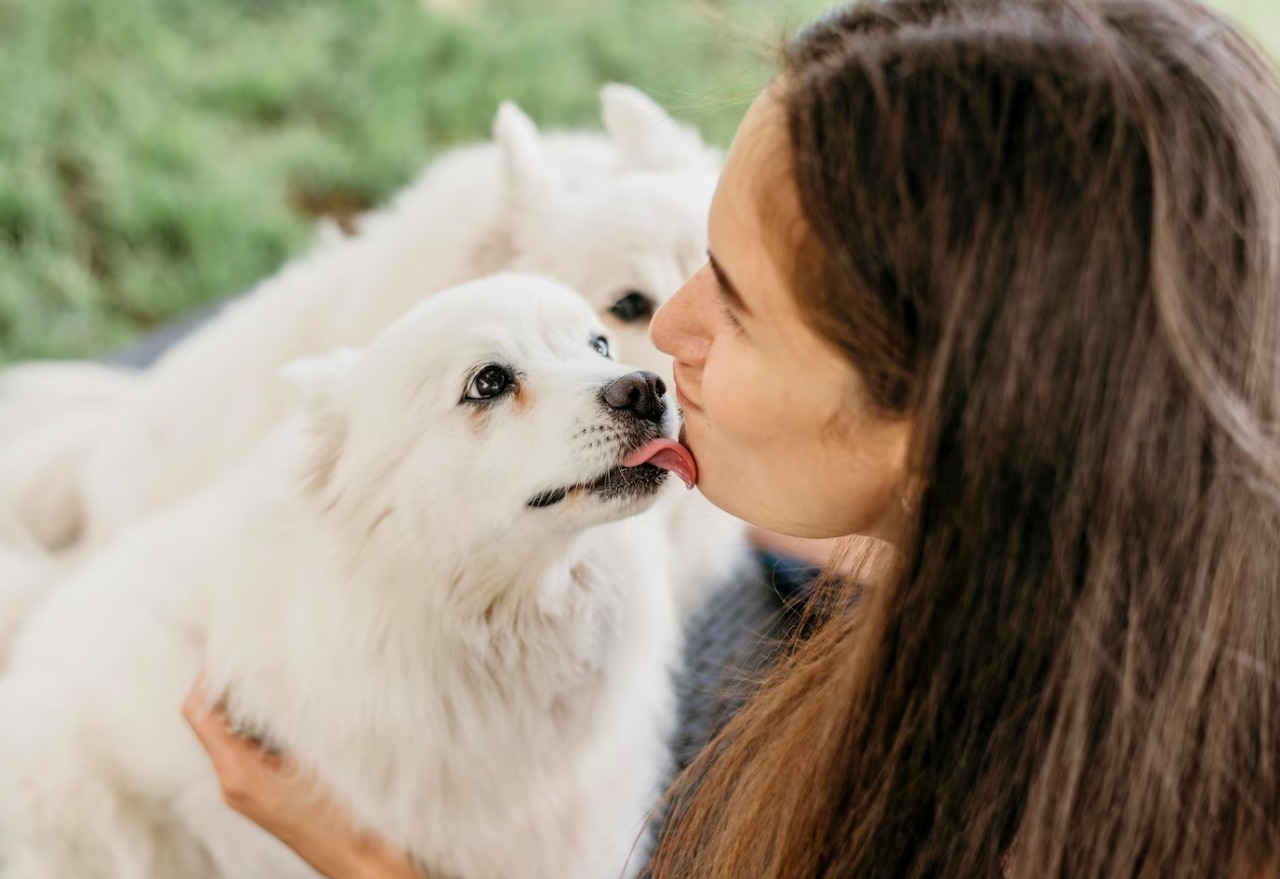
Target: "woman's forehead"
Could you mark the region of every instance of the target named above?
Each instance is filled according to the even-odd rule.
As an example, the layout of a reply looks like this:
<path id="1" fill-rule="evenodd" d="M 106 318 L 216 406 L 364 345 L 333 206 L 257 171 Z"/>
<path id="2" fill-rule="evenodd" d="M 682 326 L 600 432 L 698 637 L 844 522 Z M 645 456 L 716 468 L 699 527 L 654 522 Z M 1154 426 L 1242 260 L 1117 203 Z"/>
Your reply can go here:
<path id="1" fill-rule="evenodd" d="M 791 154 L 786 127 L 785 106 L 773 86 L 754 101 L 734 139 L 710 211 L 708 245 L 752 311 L 774 312 L 794 310 L 790 295 L 791 256 L 804 230 L 798 197 L 791 170 Z"/>
<path id="2" fill-rule="evenodd" d="M 722 177 L 738 188 L 748 187 L 756 197 L 771 196 L 784 199 L 794 196 L 795 189 L 791 171 L 792 157 L 783 92 L 775 85 L 762 92 L 748 109 L 730 147 Z M 761 206 L 767 210 L 773 198 L 763 198 Z M 784 188 L 786 192 L 774 192 Z"/>

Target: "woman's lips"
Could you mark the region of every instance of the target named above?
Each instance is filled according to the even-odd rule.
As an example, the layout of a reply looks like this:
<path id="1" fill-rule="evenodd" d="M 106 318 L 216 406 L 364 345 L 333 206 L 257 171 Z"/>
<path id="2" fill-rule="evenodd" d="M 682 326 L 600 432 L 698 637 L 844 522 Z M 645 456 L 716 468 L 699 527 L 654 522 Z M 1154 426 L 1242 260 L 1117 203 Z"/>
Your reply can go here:
<path id="1" fill-rule="evenodd" d="M 679 380 L 675 379 L 675 387 L 676 397 L 679 404 L 683 410 L 697 412 L 701 411 L 701 407 L 690 400 L 684 393 L 681 388 Z"/>
<path id="2" fill-rule="evenodd" d="M 699 411 L 699 407 L 690 401 L 677 386 L 676 391 L 677 400 L 683 410 L 696 412 Z"/>

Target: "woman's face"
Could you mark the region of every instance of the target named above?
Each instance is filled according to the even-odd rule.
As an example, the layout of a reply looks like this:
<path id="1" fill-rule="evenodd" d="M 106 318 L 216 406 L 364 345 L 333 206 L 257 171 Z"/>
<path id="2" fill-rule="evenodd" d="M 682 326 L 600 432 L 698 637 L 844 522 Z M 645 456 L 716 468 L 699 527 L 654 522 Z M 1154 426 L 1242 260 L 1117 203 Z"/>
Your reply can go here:
<path id="1" fill-rule="evenodd" d="M 858 534 L 891 538 L 894 519 L 902 507 L 902 484 L 909 428 L 907 418 L 887 420 L 873 413 L 856 370 L 802 320 L 785 268 L 786 230 L 800 229 L 801 213 L 793 181 L 783 104 L 771 88 L 752 104 L 733 142 L 709 213 L 709 260 L 655 315 L 650 332 L 657 347 L 673 357 L 677 396 L 684 413 L 683 440 L 697 460 L 700 490 L 717 506 L 753 524 L 796 537 L 828 537 Z"/>

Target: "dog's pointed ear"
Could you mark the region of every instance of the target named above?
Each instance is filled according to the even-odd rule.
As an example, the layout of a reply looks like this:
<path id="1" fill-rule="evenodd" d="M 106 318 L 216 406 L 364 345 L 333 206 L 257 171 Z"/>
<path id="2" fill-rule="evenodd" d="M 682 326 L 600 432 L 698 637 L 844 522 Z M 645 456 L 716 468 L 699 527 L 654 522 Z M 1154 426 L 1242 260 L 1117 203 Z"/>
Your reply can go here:
<path id="1" fill-rule="evenodd" d="M 502 103 L 495 118 L 493 133 L 501 152 L 505 178 L 515 206 L 532 210 L 546 205 L 560 185 L 559 176 L 550 161 L 538 131 L 532 120 L 512 102 L 507 101 Z"/>
<path id="2" fill-rule="evenodd" d="M 347 380 L 355 364 L 363 354 L 360 350 L 343 348 L 326 355 L 296 359 L 285 364 L 278 373 L 299 392 L 305 410 L 309 412 L 319 409 L 329 409 L 336 405 L 341 389 Z"/>
<path id="3" fill-rule="evenodd" d="M 633 169 L 647 171 L 713 170 L 718 164 L 715 152 L 706 146 L 697 131 L 676 121 L 659 104 L 635 87 L 615 83 L 605 85 L 600 92 L 603 125 L 618 144 L 625 164 Z"/>
<path id="4" fill-rule="evenodd" d="M 363 352 L 352 349 L 339 349 L 329 355 L 295 360 L 281 368 L 279 375 L 294 386 L 300 394 L 310 448 L 303 464 L 303 480 L 311 489 L 321 490 L 328 485 L 340 459 L 347 439 L 349 423 L 344 401 L 346 397 L 345 391 L 352 371 Z"/>

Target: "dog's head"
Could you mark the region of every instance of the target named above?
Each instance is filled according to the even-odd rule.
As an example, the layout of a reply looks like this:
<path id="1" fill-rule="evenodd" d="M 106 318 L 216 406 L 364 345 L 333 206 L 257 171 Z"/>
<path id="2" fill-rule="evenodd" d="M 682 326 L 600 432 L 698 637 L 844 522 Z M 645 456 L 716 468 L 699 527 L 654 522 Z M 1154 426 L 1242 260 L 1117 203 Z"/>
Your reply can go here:
<path id="1" fill-rule="evenodd" d="M 609 333 L 579 294 L 554 282 L 510 273 L 482 279 L 430 297 L 359 352 L 349 351 L 289 366 L 286 373 L 303 389 L 311 444 L 304 467 L 309 489 L 331 514 L 350 518 L 367 529 L 390 528 L 407 536 L 429 534 L 460 545 L 569 532 L 635 514 L 652 505 L 670 469 L 692 479 L 692 460 L 671 440 L 676 418 L 661 379 L 613 360 Z"/>
<path id="2" fill-rule="evenodd" d="M 617 338 L 620 358 L 670 378 L 671 360 L 654 349 L 647 335 L 650 316 L 705 260 L 707 215 L 718 175 L 719 153 L 707 147 L 695 131 L 677 123 L 662 108 L 633 87 L 613 85 L 602 91 L 603 118 L 617 152 L 615 174 L 591 174 L 586 184 L 561 168 L 533 124 L 515 105 L 506 104 L 499 111 L 493 130 L 502 155 L 510 211 L 514 268 L 557 279 L 582 292 Z"/>

